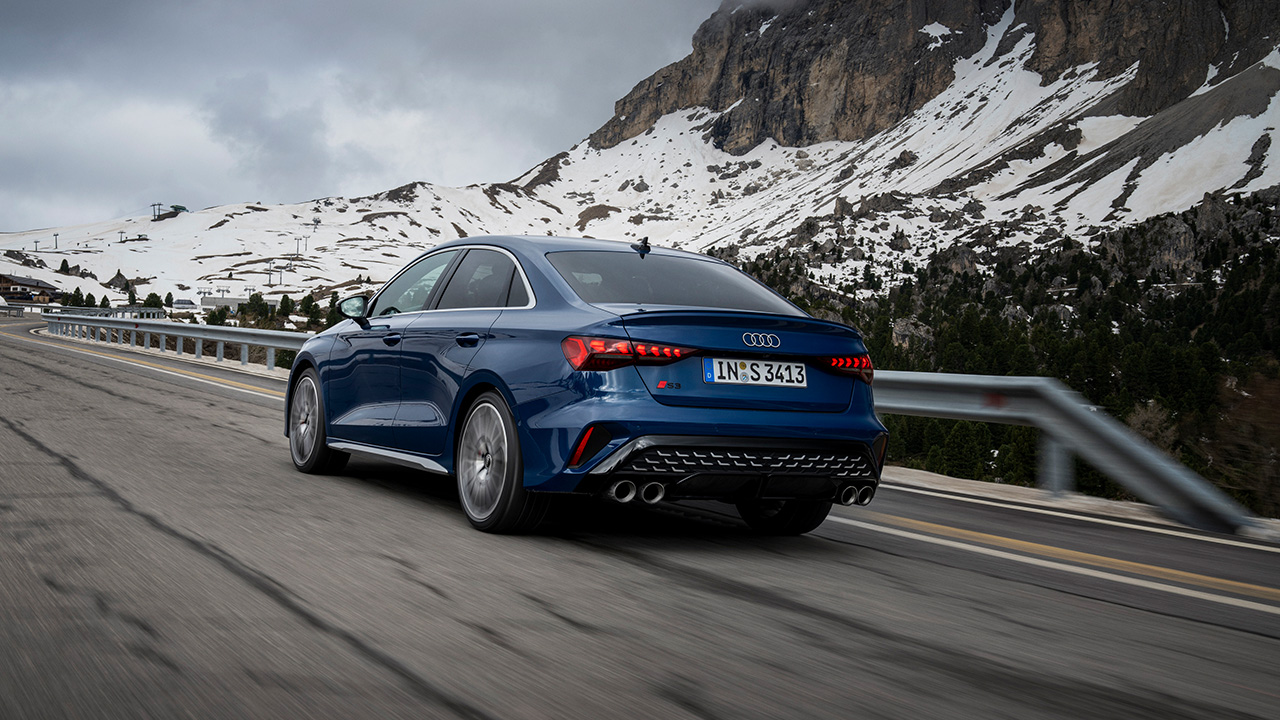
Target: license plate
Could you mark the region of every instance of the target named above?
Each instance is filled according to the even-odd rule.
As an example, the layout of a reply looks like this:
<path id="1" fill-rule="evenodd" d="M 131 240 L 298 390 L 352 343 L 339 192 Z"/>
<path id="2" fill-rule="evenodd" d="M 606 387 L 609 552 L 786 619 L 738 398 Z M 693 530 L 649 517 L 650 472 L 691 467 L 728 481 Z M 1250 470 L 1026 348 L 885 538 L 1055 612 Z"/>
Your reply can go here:
<path id="1" fill-rule="evenodd" d="M 756 360 L 743 360 L 705 357 L 703 361 L 704 382 L 711 384 L 735 384 L 807 388 L 806 366 L 802 363 L 793 363 Z"/>

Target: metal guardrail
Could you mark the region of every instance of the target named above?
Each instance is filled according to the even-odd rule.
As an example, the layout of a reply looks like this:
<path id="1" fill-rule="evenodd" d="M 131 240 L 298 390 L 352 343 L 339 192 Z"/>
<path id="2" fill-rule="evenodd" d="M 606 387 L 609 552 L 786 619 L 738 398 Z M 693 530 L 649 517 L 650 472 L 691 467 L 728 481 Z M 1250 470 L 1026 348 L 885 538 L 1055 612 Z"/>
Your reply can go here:
<path id="1" fill-rule="evenodd" d="M 176 355 L 183 356 L 185 340 L 192 339 L 196 359 L 203 357 L 203 341 L 216 341 L 216 361 L 224 361 L 226 343 L 239 344 L 241 365 L 249 365 L 249 347 L 263 347 L 266 351 L 266 365 L 268 369 L 275 369 L 275 350 L 297 351 L 313 334 L 293 332 L 190 324 L 166 321 L 125 319 L 61 313 L 48 313 L 44 318 L 48 324 L 48 331 L 54 335 L 86 339 L 152 349 L 152 335 L 158 336 L 158 349 L 165 351 L 168 337 L 175 338 Z"/>
<path id="2" fill-rule="evenodd" d="M 24 307 L 10 304 L 6 305 L 0 305 L 0 316 L 13 317 L 24 317 Z"/>
<path id="3" fill-rule="evenodd" d="M 163 318 L 167 316 L 165 309 L 137 305 L 106 308 L 73 307 L 54 304 L 10 303 L 11 306 L 24 308 L 29 311 L 33 311 L 42 315 L 63 314 L 126 318 Z"/>
<path id="4" fill-rule="evenodd" d="M 1193 527 L 1216 531 L 1234 532 L 1256 524 L 1248 511 L 1204 479 L 1181 464 L 1053 378 L 1041 377 L 1010 377 L 933 373 L 877 371 L 875 377 L 876 410 L 881 413 L 1035 426 L 1042 432 L 1038 456 L 1038 482 L 1042 487 L 1061 492 L 1074 489 L 1073 455 L 1080 457 L 1147 502 L 1161 508 L 1174 519 Z"/>
<path id="5" fill-rule="evenodd" d="M 1248 511 L 1189 469 L 1174 460 L 1055 379 L 1043 377 L 1011 377 L 932 373 L 877 371 L 875 379 L 876 410 L 881 413 L 1035 426 L 1042 431 L 1037 465 L 1040 485 L 1059 492 L 1074 490 L 1073 455 L 1079 456 L 1140 497 L 1186 525 L 1210 530 L 1233 532 L 1256 525 Z M 129 345 L 150 348 L 152 334 L 159 336 L 162 351 L 169 336 L 176 337 L 177 354 L 182 355 L 184 339 L 194 339 L 195 357 L 201 357 L 203 341 L 217 341 L 217 361 L 223 360 L 225 342 L 240 345 L 242 366 L 248 364 L 248 347 L 257 346 L 267 348 L 267 368 L 275 368 L 275 349 L 298 351 L 311 335 L 288 332 L 52 313 L 44 315 L 51 334 L 125 343 L 126 332 Z"/>

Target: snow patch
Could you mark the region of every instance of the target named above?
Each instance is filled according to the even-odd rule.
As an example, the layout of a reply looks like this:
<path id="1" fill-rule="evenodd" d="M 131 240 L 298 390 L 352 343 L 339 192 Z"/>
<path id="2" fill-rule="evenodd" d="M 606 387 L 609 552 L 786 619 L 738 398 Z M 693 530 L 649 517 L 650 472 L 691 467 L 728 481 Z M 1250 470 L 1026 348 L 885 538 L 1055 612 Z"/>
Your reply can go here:
<path id="1" fill-rule="evenodd" d="M 1207 72 L 1205 80 L 1201 86 L 1193 92 L 1189 97 L 1194 97 L 1207 92 L 1212 89 L 1214 79 L 1219 75 L 1220 69 L 1218 65 L 1210 65 Z"/>
<path id="2" fill-rule="evenodd" d="M 1260 61 L 1264 65 L 1268 66 L 1275 69 L 1280 69 L 1280 46 L 1277 46 L 1271 53 Z"/>
<path id="3" fill-rule="evenodd" d="M 1165 212 L 1180 211 L 1200 201 L 1206 190 L 1230 187 L 1245 174 L 1253 141 L 1280 123 L 1280 95 L 1272 98 L 1267 110 L 1257 117 L 1239 116 L 1199 137 L 1182 147 L 1164 154 L 1142 173 L 1137 186 L 1127 203 L 1134 220 Z M 1267 187 L 1280 182 L 1280 167 L 1268 161 L 1261 177 L 1255 179 L 1246 190 Z"/>
<path id="4" fill-rule="evenodd" d="M 1082 139 L 1077 149 L 1080 154 L 1084 155 L 1100 148 L 1126 134 L 1142 122 L 1146 118 L 1118 115 L 1113 116 L 1097 116 L 1082 118 L 1076 125 L 1082 132 Z"/>
<path id="5" fill-rule="evenodd" d="M 943 43 L 942 37 L 952 34 L 952 30 L 948 27 L 938 22 L 934 22 L 920 29 L 921 33 L 931 36 L 933 39 L 928 47 L 931 50 L 940 47 Z"/>

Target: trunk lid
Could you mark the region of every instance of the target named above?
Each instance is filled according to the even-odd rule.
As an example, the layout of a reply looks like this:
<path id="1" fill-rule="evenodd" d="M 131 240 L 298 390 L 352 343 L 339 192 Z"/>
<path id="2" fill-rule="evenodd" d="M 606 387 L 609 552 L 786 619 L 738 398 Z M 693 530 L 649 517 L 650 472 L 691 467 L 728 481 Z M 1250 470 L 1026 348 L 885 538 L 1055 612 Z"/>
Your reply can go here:
<path id="1" fill-rule="evenodd" d="M 830 358 L 866 354 L 866 349 L 859 334 L 849 327 L 812 318 L 732 311 L 698 310 L 639 311 L 632 305 L 620 320 L 633 343 L 651 343 L 695 349 L 699 354 L 667 365 L 639 365 L 635 367 L 653 398 L 664 405 L 822 412 L 841 412 L 848 408 L 857 378 L 829 371 Z"/>

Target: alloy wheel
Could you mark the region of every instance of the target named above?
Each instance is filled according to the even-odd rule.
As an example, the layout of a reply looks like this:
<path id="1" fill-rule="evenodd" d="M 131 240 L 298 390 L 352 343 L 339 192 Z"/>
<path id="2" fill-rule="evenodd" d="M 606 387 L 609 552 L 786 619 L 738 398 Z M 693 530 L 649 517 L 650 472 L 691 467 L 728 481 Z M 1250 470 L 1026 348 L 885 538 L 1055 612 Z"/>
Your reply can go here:
<path id="1" fill-rule="evenodd" d="M 493 514 L 500 501 L 506 479 L 509 460 L 509 443 L 505 426 L 497 409 L 491 403 L 482 402 L 473 409 L 468 418 L 460 445 L 457 471 L 459 479 L 460 498 L 468 515 L 476 521 L 483 521 Z"/>
<path id="2" fill-rule="evenodd" d="M 305 464 L 312 456 L 315 451 L 317 436 L 317 410 L 318 406 L 316 386 L 310 377 L 304 375 L 295 388 L 291 405 L 291 420 L 290 443 L 295 463 Z"/>

